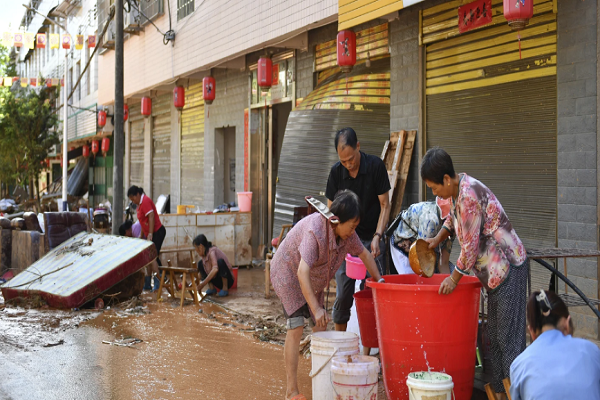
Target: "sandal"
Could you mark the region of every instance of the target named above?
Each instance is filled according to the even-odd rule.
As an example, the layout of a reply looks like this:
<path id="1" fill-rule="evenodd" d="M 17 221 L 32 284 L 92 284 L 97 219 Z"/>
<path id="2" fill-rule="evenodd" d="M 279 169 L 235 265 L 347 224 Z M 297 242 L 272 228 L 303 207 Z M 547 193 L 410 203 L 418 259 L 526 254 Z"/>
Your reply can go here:
<path id="1" fill-rule="evenodd" d="M 304 395 L 300 394 L 294 396 L 287 400 L 306 400 L 306 397 Z"/>
<path id="2" fill-rule="evenodd" d="M 206 291 L 206 295 L 213 295 L 217 293 L 217 290 L 215 289 L 209 289 Z"/>
<path id="3" fill-rule="evenodd" d="M 226 290 L 220 290 L 217 295 L 219 297 L 227 297 L 228 295 L 228 291 Z"/>

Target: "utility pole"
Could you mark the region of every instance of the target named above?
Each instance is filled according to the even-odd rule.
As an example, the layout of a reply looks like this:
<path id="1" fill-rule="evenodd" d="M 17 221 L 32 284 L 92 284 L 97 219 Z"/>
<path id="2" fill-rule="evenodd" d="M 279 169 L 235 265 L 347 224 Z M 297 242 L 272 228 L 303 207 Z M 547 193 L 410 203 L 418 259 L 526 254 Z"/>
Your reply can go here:
<path id="1" fill-rule="evenodd" d="M 115 60 L 115 92 L 114 115 L 114 156 L 113 179 L 113 195 L 112 234 L 119 234 L 119 228 L 123 221 L 124 199 L 123 177 L 124 171 L 123 163 L 125 142 L 124 131 L 124 57 L 123 30 L 124 26 L 123 5 L 123 0 L 115 0 L 116 21 Z"/>
<path id="2" fill-rule="evenodd" d="M 68 103 L 68 52 L 65 48 L 64 82 L 64 87 L 60 87 L 63 91 L 63 97 L 64 101 L 63 108 L 63 161 L 62 184 L 62 200 L 63 202 L 62 211 L 68 211 L 68 196 L 67 187 L 68 179 L 67 180 L 68 167 Z M 68 34 L 67 28 L 68 18 L 65 14 L 64 34 Z"/>

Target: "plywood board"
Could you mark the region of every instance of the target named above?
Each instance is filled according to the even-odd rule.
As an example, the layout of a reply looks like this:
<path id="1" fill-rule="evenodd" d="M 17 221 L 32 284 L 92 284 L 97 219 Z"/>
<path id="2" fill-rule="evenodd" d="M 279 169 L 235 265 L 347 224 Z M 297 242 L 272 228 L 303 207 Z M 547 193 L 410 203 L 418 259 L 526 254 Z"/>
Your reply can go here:
<path id="1" fill-rule="evenodd" d="M 400 163 L 398 181 L 394 193 L 393 200 L 391 205 L 392 207 L 390 215 L 392 219 L 400 212 L 402 205 L 409 169 L 411 163 L 412 155 L 416 139 L 416 131 L 406 131 L 406 140 L 404 144 Z"/>

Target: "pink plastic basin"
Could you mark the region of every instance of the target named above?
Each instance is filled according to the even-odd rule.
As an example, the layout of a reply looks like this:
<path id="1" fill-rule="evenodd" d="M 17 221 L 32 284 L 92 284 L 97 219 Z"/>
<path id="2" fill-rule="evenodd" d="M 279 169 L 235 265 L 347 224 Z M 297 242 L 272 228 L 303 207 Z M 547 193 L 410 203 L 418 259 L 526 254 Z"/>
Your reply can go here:
<path id="1" fill-rule="evenodd" d="M 349 254 L 348 253 L 345 259 L 346 263 L 346 275 L 350 278 L 358 280 L 362 280 L 365 279 L 367 270 L 361 259 L 357 257 L 354 257 Z"/>

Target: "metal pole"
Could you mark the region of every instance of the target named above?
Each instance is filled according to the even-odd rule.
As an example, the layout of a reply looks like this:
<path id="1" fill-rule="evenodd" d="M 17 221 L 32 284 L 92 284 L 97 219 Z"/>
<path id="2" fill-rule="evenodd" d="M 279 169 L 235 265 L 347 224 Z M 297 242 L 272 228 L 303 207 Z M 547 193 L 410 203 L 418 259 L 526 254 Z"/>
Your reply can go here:
<path id="1" fill-rule="evenodd" d="M 62 194 L 62 198 L 63 204 L 62 211 L 68 211 L 68 204 L 67 199 L 68 197 L 67 188 L 68 178 L 67 180 L 68 164 L 68 153 L 67 155 L 68 147 L 68 104 L 67 106 L 68 98 L 67 90 L 68 78 L 68 52 L 65 48 L 64 84 L 63 91 L 64 106 L 63 115 L 63 159 Z M 67 18 L 65 18 L 65 34 L 69 32 L 66 30 Z"/>
<path id="2" fill-rule="evenodd" d="M 114 133 L 113 137 L 114 147 L 113 188 L 113 203 L 112 226 L 112 233 L 116 235 L 123 220 L 124 200 L 123 175 L 125 138 L 124 133 L 124 62 L 123 28 L 124 26 L 123 13 L 123 0 L 115 0 L 116 19 L 115 62 L 115 90 L 114 123 Z"/>

